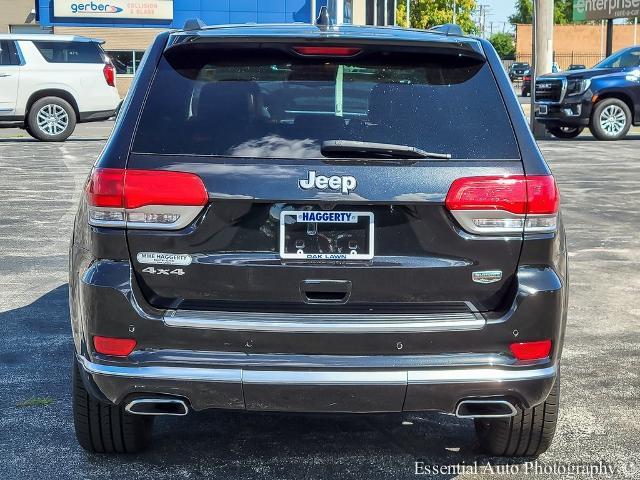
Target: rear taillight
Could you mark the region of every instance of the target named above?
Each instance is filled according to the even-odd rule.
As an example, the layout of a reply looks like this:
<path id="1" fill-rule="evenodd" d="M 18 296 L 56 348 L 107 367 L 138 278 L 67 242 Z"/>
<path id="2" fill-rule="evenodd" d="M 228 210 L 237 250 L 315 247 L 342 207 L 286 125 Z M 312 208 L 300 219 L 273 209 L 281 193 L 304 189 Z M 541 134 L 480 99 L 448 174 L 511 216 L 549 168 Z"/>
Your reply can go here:
<path id="1" fill-rule="evenodd" d="M 115 87 L 115 78 L 116 74 L 115 67 L 111 64 L 105 64 L 104 69 L 103 67 L 103 72 L 106 83 L 110 86 Z"/>
<path id="2" fill-rule="evenodd" d="M 472 233 L 481 234 L 513 234 L 554 232 L 557 227 L 557 216 L 559 205 L 559 195 L 553 176 L 542 176 L 475 177 L 460 178 L 453 182 L 446 197 L 445 204 L 448 209 L 464 229 Z"/>
<path id="3" fill-rule="evenodd" d="M 293 50 L 300 55 L 311 56 L 353 56 L 361 52 L 361 49 L 356 47 L 309 46 L 301 46 L 297 47 L 293 47 Z"/>
<path id="4" fill-rule="evenodd" d="M 208 195 L 202 180 L 195 174 L 184 172 L 98 168 L 93 170 L 86 187 L 87 201 L 89 205 L 89 223 L 95 226 L 158 229 L 180 229 L 192 222 L 208 202 Z"/>

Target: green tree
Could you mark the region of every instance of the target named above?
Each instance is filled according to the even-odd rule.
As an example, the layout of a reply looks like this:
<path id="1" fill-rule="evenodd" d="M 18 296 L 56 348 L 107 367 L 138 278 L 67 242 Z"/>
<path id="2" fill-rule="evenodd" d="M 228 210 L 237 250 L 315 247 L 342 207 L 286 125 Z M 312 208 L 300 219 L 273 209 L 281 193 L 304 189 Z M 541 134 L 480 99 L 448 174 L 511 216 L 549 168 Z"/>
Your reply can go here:
<path id="1" fill-rule="evenodd" d="M 452 23 L 453 19 L 453 0 L 410 0 L 410 19 L 411 27 L 424 29 L 441 24 Z M 476 0 L 456 0 L 456 22 L 462 29 L 466 33 L 475 33 L 477 29 L 472 15 L 476 5 Z M 406 0 L 398 0 L 396 14 L 397 24 L 406 28 Z"/>
<path id="2" fill-rule="evenodd" d="M 532 0 L 516 0 L 515 6 L 516 12 L 509 17 L 509 22 L 513 24 L 528 24 L 532 23 L 533 11 L 533 7 Z M 554 24 L 566 24 L 572 22 L 573 6 L 573 0 L 554 0 Z"/>
<path id="3" fill-rule="evenodd" d="M 512 35 L 508 33 L 496 33 L 489 38 L 490 43 L 493 45 L 501 59 L 515 59 L 515 47 L 514 40 Z"/>

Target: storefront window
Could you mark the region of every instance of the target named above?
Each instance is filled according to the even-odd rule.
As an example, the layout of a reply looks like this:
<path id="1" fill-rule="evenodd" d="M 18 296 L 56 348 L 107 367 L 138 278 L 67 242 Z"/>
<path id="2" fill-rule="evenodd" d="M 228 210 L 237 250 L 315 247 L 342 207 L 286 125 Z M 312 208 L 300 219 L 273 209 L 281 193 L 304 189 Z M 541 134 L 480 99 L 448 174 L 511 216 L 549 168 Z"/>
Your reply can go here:
<path id="1" fill-rule="evenodd" d="M 116 72 L 119 74 L 134 75 L 141 60 L 144 54 L 144 51 L 106 51 L 107 54 L 116 68 Z"/>

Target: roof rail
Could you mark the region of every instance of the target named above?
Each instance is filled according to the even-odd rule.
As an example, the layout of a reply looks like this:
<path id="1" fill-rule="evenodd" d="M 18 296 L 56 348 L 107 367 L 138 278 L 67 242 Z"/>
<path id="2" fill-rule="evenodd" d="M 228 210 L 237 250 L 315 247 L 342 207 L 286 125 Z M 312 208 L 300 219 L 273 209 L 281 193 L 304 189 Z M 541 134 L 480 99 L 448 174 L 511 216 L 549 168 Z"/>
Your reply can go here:
<path id="1" fill-rule="evenodd" d="M 194 19 L 187 19 L 184 25 L 183 30 L 188 31 L 200 30 L 206 27 L 206 25 L 201 19 L 197 18 L 192 18 Z"/>
<path id="2" fill-rule="evenodd" d="M 448 36 L 452 35 L 455 36 L 463 36 L 464 34 L 460 26 L 456 24 L 449 23 L 447 24 L 439 25 L 432 27 L 428 29 L 430 31 L 439 32 L 444 34 Z"/>

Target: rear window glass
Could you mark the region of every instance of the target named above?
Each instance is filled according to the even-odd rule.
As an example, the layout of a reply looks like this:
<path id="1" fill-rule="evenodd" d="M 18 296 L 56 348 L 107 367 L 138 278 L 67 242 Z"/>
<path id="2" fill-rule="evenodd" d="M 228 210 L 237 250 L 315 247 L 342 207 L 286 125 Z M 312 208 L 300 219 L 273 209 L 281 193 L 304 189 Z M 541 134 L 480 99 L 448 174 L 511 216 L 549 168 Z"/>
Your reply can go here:
<path id="1" fill-rule="evenodd" d="M 344 61 L 306 60 L 280 55 L 254 55 L 241 61 L 209 51 L 204 51 L 197 55 L 187 55 L 173 60 L 162 59 L 149 93 L 134 140 L 133 151 L 140 153 L 209 155 L 231 157 L 270 158 L 321 158 L 320 145 L 326 140 L 349 140 L 413 146 L 429 152 L 450 153 L 454 158 L 477 159 L 511 159 L 520 158 L 512 127 L 492 73 L 487 64 L 477 60 L 451 56 L 399 59 L 386 58 L 382 61 Z"/>
<path id="2" fill-rule="evenodd" d="M 96 43 L 84 42 L 42 41 L 34 41 L 33 43 L 48 63 L 104 63 L 100 47 Z"/>

